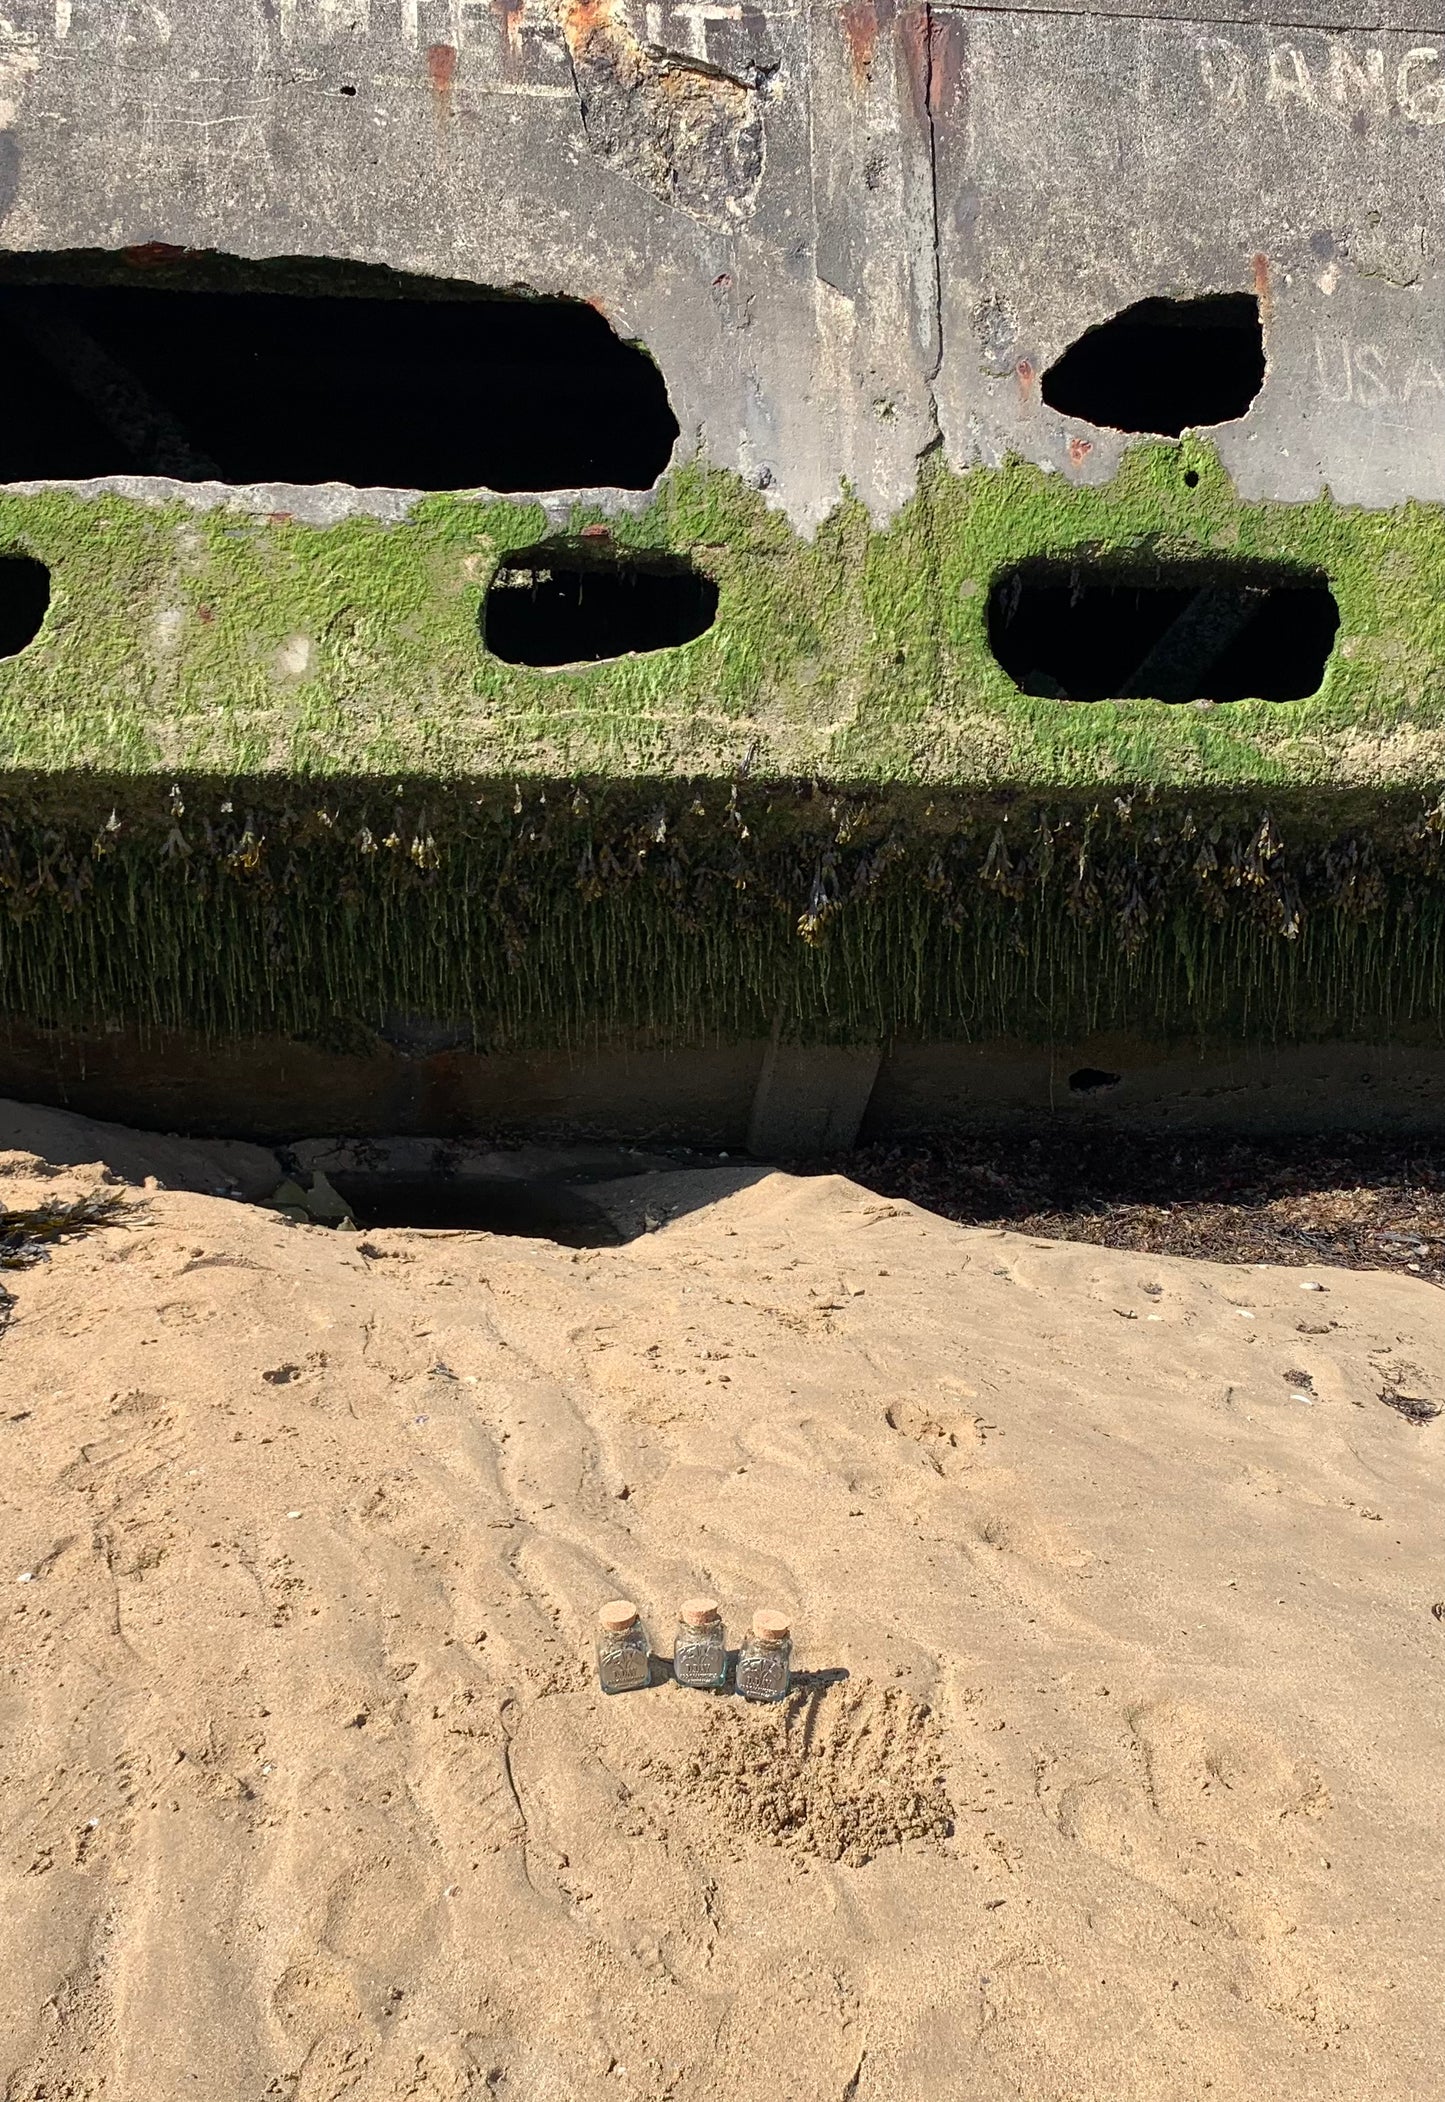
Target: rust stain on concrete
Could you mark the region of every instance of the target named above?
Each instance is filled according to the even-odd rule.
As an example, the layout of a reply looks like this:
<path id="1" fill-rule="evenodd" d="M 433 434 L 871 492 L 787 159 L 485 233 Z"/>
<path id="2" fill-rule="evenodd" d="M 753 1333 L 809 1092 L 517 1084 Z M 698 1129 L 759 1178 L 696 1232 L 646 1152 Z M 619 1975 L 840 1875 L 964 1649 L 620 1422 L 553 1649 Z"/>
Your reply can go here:
<path id="1" fill-rule="evenodd" d="M 1266 312 L 1270 303 L 1271 293 L 1268 257 L 1262 253 L 1256 253 L 1252 260 L 1253 282 L 1255 294 L 1258 300 L 1262 314 Z"/>
<path id="2" fill-rule="evenodd" d="M 919 123 L 925 126 L 930 122 L 929 92 L 931 27 L 929 10 L 926 6 L 905 9 L 898 29 L 913 111 Z"/>
<path id="3" fill-rule="evenodd" d="M 854 89 L 859 92 L 865 89 L 871 80 L 872 65 L 879 26 L 878 12 L 871 0 L 849 0 L 841 9 L 841 22 L 848 50 Z"/>
<path id="4" fill-rule="evenodd" d="M 457 73 L 459 55 L 456 47 L 446 43 L 436 43 L 427 48 L 426 59 L 429 82 L 439 106 L 448 108 Z"/>
<path id="5" fill-rule="evenodd" d="M 159 268 L 198 253 L 196 250 L 159 241 L 152 241 L 127 247 L 120 251 L 122 259 L 128 267 L 139 269 Z"/>
<path id="6" fill-rule="evenodd" d="M 501 31 L 504 61 L 510 70 L 522 57 L 522 29 L 524 0 L 491 0 L 491 9 Z"/>

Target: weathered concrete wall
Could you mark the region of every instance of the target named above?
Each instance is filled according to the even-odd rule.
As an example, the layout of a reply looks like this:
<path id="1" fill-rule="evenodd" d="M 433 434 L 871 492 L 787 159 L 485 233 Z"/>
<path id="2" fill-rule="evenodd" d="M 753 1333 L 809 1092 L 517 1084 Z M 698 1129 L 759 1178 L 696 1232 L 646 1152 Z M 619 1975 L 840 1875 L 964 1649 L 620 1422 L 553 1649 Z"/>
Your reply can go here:
<path id="1" fill-rule="evenodd" d="M 8 248 L 122 247 L 156 241 L 248 255 L 333 254 L 492 285 L 570 294 L 597 302 L 624 335 L 644 340 L 664 368 L 688 454 L 699 448 L 813 524 L 835 506 L 843 476 L 878 514 L 893 510 L 914 487 L 916 456 L 934 434 L 925 376 L 938 356 L 930 156 L 916 81 L 927 56 L 922 16 L 801 10 L 520 0 L 246 0 L 220 11 L 199 0 L 19 0 L 0 36 L 0 69 L 11 111 L 0 152 L 6 208 L 0 238 Z M 504 403 L 438 401 L 439 417 L 506 412 Z M 397 372 L 397 386 L 426 386 L 425 374 Z"/>
<path id="2" fill-rule="evenodd" d="M 1271 28 L 1242 0 L 1228 22 L 1166 12 L 847 4 L 757 8 L 734 0 L 18 0 L 0 24 L 0 248 L 335 256 L 595 304 L 662 367 L 681 431 L 673 467 L 652 493 L 611 489 L 494 499 L 127 479 L 0 491 L 0 543 L 50 567 L 51 607 L 36 641 L 0 665 L 0 954 L 10 1016 L 131 1044 L 111 1106 L 166 1088 L 216 1104 L 223 1038 L 237 1074 L 284 1037 L 324 1126 L 469 1118 L 534 1087 L 528 1058 L 640 1042 L 668 1066 L 681 1125 L 745 1131 L 770 1028 L 778 1040 L 858 1047 L 1091 1031 L 1225 1039 L 1437 1031 L 1445 1009 L 1445 333 L 1436 225 L 1445 145 L 1445 23 L 1330 7 L 1318 27 Z M 1078 705 L 1019 690 L 988 646 L 988 594 L 1011 564 L 1084 549 L 1206 564 L 1233 557 L 1327 579 L 1340 632 L 1318 694 L 1287 703 Z M 1159 294 L 1259 297 L 1269 370 L 1249 414 L 1178 444 L 1153 444 L 1083 425 L 1041 405 L 1039 381 L 1065 345 L 1127 304 Z M 498 565 L 548 533 L 607 530 L 619 548 L 686 557 L 717 583 L 717 625 L 686 645 L 557 670 L 504 665 L 482 647 L 478 615 Z M 445 1030 L 461 1017 L 477 1049 L 379 1052 L 368 1037 L 395 1011 Z M 944 1101 L 945 1066 L 889 1053 L 878 1099 Z M 439 388 L 427 370 L 397 369 L 445 426 L 512 406 Z M 264 1098 L 270 1076 L 237 1078 L 237 1100 Z"/>
<path id="3" fill-rule="evenodd" d="M 794 1053 L 786 1104 L 779 1104 L 769 1042 L 748 1039 L 712 1049 L 654 1047 L 492 1056 L 456 1049 L 405 1054 L 384 1043 L 347 1053 L 277 1037 L 247 1036 L 222 1045 L 193 1035 L 47 1032 L 16 1026 L 0 1030 L 0 1093 L 162 1131 L 207 1132 L 284 1142 L 331 1133 L 455 1136 L 493 1131 L 694 1144 L 787 1159 L 843 1150 L 855 1141 L 992 1125 L 1037 1128 L 1044 1120 L 1192 1130 L 1440 1132 L 1445 1126 L 1445 1049 L 1437 1042 L 1242 1046 L 1227 1039 L 1167 1044 L 1115 1032 L 1048 1047 L 1009 1038 L 979 1044 L 898 1042 L 860 1071 L 857 1052 Z M 1116 1085 L 1090 1092 L 1070 1090 L 1069 1075 L 1089 1068 L 1118 1075 Z"/>
<path id="4" fill-rule="evenodd" d="M 1445 35 L 1438 6 L 1367 0 L 1279 9 L 1319 27 L 1270 28 L 1265 5 L 1002 9 L 857 0 L 792 8 L 700 0 L 243 0 L 223 10 L 192 0 L 16 0 L 0 29 L 0 243 L 16 249 L 168 243 L 251 255 L 326 254 L 590 299 L 660 359 L 683 430 L 679 449 L 736 472 L 810 530 L 850 486 L 879 520 L 903 504 L 939 430 L 954 464 L 999 460 L 1010 449 L 1077 479 L 1106 479 L 1125 443 L 1040 408 L 1037 376 L 1077 332 L 1143 295 L 1259 289 L 1265 305 L 1270 374 L 1255 409 L 1222 434 L 1223 457 L 1244 494 L 1384 503 L 1445 495 L 1445 359 L 1437 208 L 1445 143 Z M 438 417 L 496 413 L 497 403 L 437 401 Z M 426 374 L 397 372 L 397 387 L 426 386 Z"/>
<path id="5" fill-rule="evenodd" d="M 1057 415 L 1040 404 L 1038 378 L 1082 330 L 1144 297 L 1255 290 L 1264 311 L 1267 381 L 1249 415 L 1218 430 L 1220 455 L 1242 493 L 1304 499 L 1328 487 L 1340 501 L 1377 505 L 1445 495 L 1445 294 L 1437 207 L 1445 169 L 1445 32 L 1438 8 L 1391 0 L 1315 8 L 1323 27 L 1264 27 L 1265 9 L 1217 4 L 1176 8 L 939 9 L 933 27 L 944 360 L 938 387 L 941 420 L 955 464 L 1000 460 L 1011 450 L 1079 479 L 1107 481 L 1129 440 Z M 1310 19 L 1309 5 L 1278 10 L 1296 23 Z"/>

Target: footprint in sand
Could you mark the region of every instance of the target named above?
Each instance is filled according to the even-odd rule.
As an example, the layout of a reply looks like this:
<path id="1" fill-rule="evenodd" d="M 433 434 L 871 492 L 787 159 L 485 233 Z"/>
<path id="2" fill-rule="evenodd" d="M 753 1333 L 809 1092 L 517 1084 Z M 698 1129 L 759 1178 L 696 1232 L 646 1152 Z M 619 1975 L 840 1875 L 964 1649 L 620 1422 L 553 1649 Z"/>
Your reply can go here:
<path id="1" fill-rule="evenodd" d="M 985 1442 L 981 1419 L 967 1411 L 944 1402 L 929 1402 L 907 1397 L 889 1402 L 882 1413 L 889 1429 L 921 1445 L 928 1464 L 941 1475 L 967 1464 Z"/>
<path id="2" fill-rule="evenodd" d="M 1312 1823 L 1328 1814 L 1331 1799 L 1320 1775 L 1274 1740 L 1241 1720 L 1173 1700 L 1139 1704 L 1128 1711 L 1130 1770 L 1069 1778 L 1042 1770 L 1037 1793 L 1063 1836 L 1159 1892 L 1193 1927 L 1241 1947 L 1253 1969 L 1253 1998 L 1312 2023 L 1320 2018 L 1320 1987 L 1295 1943 L 1296 1919 L 1290 1889 L 1302 1820 Z"/>

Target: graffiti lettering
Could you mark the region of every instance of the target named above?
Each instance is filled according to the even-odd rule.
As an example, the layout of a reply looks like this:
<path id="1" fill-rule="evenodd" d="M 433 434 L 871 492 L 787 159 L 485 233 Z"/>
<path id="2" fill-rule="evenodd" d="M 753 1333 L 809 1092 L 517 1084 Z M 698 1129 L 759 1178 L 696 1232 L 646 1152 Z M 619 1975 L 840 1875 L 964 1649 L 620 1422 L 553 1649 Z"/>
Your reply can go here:
<path id="1" fill-rule="evenodd" d="M 1439 56 L 1435 47 L 1420 47 L 1408 52 L 1398 65 L 1396 88 L 1400 112 L 1411 123 L 1435 125 L 1445 120 L 1445 83 L 1436 70 L 1429 79 L 1421 80 L 1420 75 L 1426 68 L 1437 69 Z"/>
<path id="2" fill-rule="evenodd" d="M 284 43 L 397 39 L 414 49 L 424 41 L 447 41 L 460 49 L 481 16 L 495 28 L 493 0 L 252 0 L 259 25 L 274 26 Z M 170 43 L 174 27 L 168 0 L 10 0 L 0 18 L 0 50 L 15 44 Z"/>
<path id="3" fill-rule="evenodd" d="M 1318 391 L 1325 400 L 1336 405 L 1351 404 L 1368 410 L 1389 405 L 1407 406 L 1420 394 L 1445 395 L 1445 373 L 1430 359 L 1393 352 L 1374 342 L 1327 341 L 1316 335 L 1314 353 Z"/>
<path id="4" fill-rule="evenodd" d="M 1434 46 L 1416 46 L 1395 59 L 1380 47 L 1353 48 L 1342 39 L 1330 38 L 1323 58 L 1317 52 L 1313 59 L 1296 43 L 1271 44 L 1261 67 L 1248 50 L 1223 36 L 1207 36 L 1197 42 L 1200 79 L 1210 102 L 1218 113 L 1243 113 L 1258 103 L 1285 116 L 1295 112 L 1313 113 L 1355 128 L 1363 117 L 1427 127 L 1445 122 L 1445 52 Z"/>

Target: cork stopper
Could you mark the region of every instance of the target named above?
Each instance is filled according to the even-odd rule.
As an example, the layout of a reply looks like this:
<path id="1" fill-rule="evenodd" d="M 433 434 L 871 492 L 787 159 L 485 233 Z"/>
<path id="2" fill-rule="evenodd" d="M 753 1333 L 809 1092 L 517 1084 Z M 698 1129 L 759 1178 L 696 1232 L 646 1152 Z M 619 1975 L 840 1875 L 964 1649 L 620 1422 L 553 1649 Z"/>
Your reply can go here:
<path id="1" fill-rule="evenodd" d="M 752 1630 L 755 1637 L 764 1642 L 778 1643 L 790 1637 L 790 1623 L 787 1616 L 774 1610 L 763 1609 L 753 1615 Z"/>
<path id="2" fill-rule="evenodd" d="M 631 1601 L 615 1600 L 603 1604 L 598 1613 L 599 1624 L 605 1632 L 618 1634 L 626 1632 L 636 1625 L 638 1618 L 638 1609 Z"/>
<path id="3" fill-rule="evenodd" d="M 720 1620 L 720 1606 L 717 1600 L 707 1597 L 685 1599 L 679 1610 L 681 1622 L 691 1627 L 701 1628 L 710 1626 Z"/>

